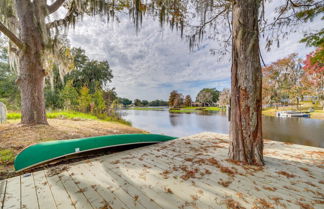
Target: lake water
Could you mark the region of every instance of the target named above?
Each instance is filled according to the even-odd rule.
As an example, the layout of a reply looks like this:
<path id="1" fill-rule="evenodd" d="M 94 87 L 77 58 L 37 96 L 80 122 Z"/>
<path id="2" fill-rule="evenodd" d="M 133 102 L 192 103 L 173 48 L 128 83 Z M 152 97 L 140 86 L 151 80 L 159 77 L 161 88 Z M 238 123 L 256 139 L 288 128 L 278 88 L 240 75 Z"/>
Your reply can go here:
<path id="1" fill-rule="evenodd" d="M 169 113 L 167 109 L 164 111 L 130 110 L 123 110 L 121 111 L 123 118 L 131 122 L 133 126 L 157 134 L 162 134 L 179 137 L 191 135 L 203 132 L 215 132 L 228 134 L 229 128 L 229 123 L 227 119 L 226 113 L 222 112 L 204 113 Z M 304 118 L 283 118 L 269 117 L 263 116 L 263 132 L 264 138 L 274 140 L 306 145 L 320 147 L 324 147 L 324 120 Z"/>

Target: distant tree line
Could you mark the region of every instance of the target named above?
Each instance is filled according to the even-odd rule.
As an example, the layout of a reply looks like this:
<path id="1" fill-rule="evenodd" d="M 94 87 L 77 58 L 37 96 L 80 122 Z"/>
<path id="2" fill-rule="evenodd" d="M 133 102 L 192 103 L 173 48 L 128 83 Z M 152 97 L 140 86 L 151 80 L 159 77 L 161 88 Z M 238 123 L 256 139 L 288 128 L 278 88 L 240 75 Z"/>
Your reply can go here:
<path id="1" fill-rule="evenodd" d="M 125 107 L 132 104 L 132 100 L 131 100 L 127 98 L 118 98 L 118 102 L 124 106 Z"/>
<path id="2" fill-rule="evenodd" d="M 267 66 L 263 67 L 262 72 L 263 76 L 262 87 L 262 101 L 264 105 L 280 105 L 289 103 L 299 105 L 299 103 L 307 97 L 315 103 L 320 104 L 324 108 L 324 47 L 319 44 L 323 45 L 323 41 L 313 46 L 319 46 L 316 50 L 307 55 L 304 60 L 298 57 L 296 53 L 290 55 L 284 58 L 278 60 Z M 211 88 L 203 88 L 197 95 L 194 103 L 189 95 L 185 96 L 175 90 L 170 93 L 169 100 L 169 107 L 174 108 L 196 106 L 217 106 L 224 107 L 230 104 L 230 89 L 226 88 L 221 91 Z"/>
<path id="3" fill-rule="evenodd" d="M 145 100 L 135 99 L 134 102 L 134 106 L 156 106 L 154 107 L 159 106 L 168 106 L 168 102 L 167 101 L 159 100 L 155 100 L 151 101 Z"/>
<path id="4" fill-rule="evenodd" d="M 174 108 L 184 107 L 199 106 L 205 107 L 208 106 L 217 106 L 221 92 L 214 88 L 204 88 L 197 94 L 195 102 L 193 102 L 190 95 L 182 96 L 184 95 L 180 93 L 175 90 L 174 90 L 170 93 L 169 100 L 169 107 Z"/>

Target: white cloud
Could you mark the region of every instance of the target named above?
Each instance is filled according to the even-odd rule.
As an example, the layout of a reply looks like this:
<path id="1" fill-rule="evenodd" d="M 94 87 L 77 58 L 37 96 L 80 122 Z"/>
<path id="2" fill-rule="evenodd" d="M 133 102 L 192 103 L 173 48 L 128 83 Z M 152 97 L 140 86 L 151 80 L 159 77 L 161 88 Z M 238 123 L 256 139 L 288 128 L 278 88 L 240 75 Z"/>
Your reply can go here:
<path id="1" fill-rule="evenodd" d="M 193 83 L 203 81 L 217 83 L 217 79 L 221 81 L 229 78 L 229 66 L 228 62 L 223 63 L 217 62 L 217 58 L 209 53 L 209 47 L 193 52 L 189 52 L 188 44 L 185 40 L 181 40 L 178 33 L 167 28 L 161 29 L 158 22 L 156 22 L 151 19 L 144 20 L 143 25 L 137 35 L 135 29 L 132 23 L 125 18 L 120 22 L 104 23 L 98 17 L 94 18 L 87 17 L 82 25 L 78 25 L 75 30 L 69 32 L 72 46 L 85 48 L 87 53 L 92 58 L 103 60 L 108 60 L 113 70 L 114 78 L 111 85 L 115 87 L 120 96 L 128 97 L 132 99 L 137 98 L 146 99 L 167 98 L 171 90 L 177 89 L 187 94 L 188 93 L 196 94 L 197 90 Z M 211 40 L 207 45 L 215 47 Z"/>
<path id="2" fill-rule="evenodd" d="M 167 99 L 170 91 L 175 89 L 185 94 L 190 94 L 194 98 L 199 90 L 205 87 L 215 87 L 219 89 L 230 86 L 230 55 L 225 56 L 219 61 L 218 57 L 210 54 L 209 50 L 221 47 L 217 42 L 210 40 L 206 40 L 201 48 L 193 52 L 189 52 L 188 42 L 180 39 L 180 34 L 176 31 L 172 31 L 167 27 L 161 29 L 159 23 L 150 18 L 144 18 L 141 30 L 136 35 L 134 26 L 128 17 L 122 18 L 120 22 L 114 22 L 106 23 L 99 17 L 86 17 L 82 23 L 77 25 L 75 30 L 69 30 L 69 36 L 72 46 L 77 47 L 81 47 L 86 50 L 88 56 L 95 59 L 104 60 L 108 60 L 113 70 L 114 77 L 113 82 L 109 85 L 116 87 L 117 93 L 122 97 L 146 99 Z M 268 64 L 291 53 L 296 52 L 303 56 L 311 51 L 311 48 L 305 48 L 305 45 L 297 42 L 303 37 L 303 32 L 288 35 L 287 40 L 282 40 L 280 48 L 273 48 L 269 53 L 264 50 L 265 41 L 261 39 L 261 49 L 263 57 Z M 311 25 L 304 25 L 299 28 L 306 30 L 320 27 L 320 21 L 316 21 Z"/>

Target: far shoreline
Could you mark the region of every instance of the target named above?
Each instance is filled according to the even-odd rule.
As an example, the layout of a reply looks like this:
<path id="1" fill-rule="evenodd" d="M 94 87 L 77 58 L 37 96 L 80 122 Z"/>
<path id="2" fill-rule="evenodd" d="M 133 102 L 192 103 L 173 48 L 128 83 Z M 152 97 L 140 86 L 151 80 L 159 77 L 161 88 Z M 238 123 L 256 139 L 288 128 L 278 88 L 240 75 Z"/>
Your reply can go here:
<path id="1" fill-rule="evenodd" d="M 160 107 L 148 106 L 150 107 L 145 106 L 143 107 L 130 107 L 125 109 L 128 110 L 132 110 L 153 111 L 164 111 L 169 110 L 170 113 L 188 113 L 205 112 L 203 111 L 210 112 L 225 112 L 226 110 L 225 108 L 215 107 L 184 107 L 174 108 L 164 107 Z M 279 111 L 284 111 L 289 109 L 285 108 L 281 108 L 277 109 L 273 108 L 266 108 L 262 110 L 262 114 L 263 116 L 276 117 L 276 112 Z M 311 117 L 307 119 L 315 119 L 324 120 L 324 110 L 314 110 L 316 111 L 310 113 Z M 292 109 L 295 111 L 297 110 Z"/>

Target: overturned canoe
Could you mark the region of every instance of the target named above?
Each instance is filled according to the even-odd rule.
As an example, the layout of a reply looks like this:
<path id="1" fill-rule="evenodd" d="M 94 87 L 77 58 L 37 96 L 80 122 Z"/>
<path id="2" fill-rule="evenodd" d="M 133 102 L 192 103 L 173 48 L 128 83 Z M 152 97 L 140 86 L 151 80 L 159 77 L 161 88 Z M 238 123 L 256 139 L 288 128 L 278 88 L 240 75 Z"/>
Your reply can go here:
<path id="1" fill-rule="evenodd" d="M 161 142 L 171 140 L 176 138 L 168 136 L 155 134 L 124 134 L 122 135 L 111 135 L 94 137 L 75 139 L 65 140 L 61 140 L 45 142 L 29 146 L 19 153 L 16 157 L 14 162 L 14 166 L 16 171 L 22 171 L 36 166 L 48 162 L 67 156 L 84 152 L 96 150 L 105 148 L 123 146 L 128 145 L 145 144 L 149 144 Z"/>

